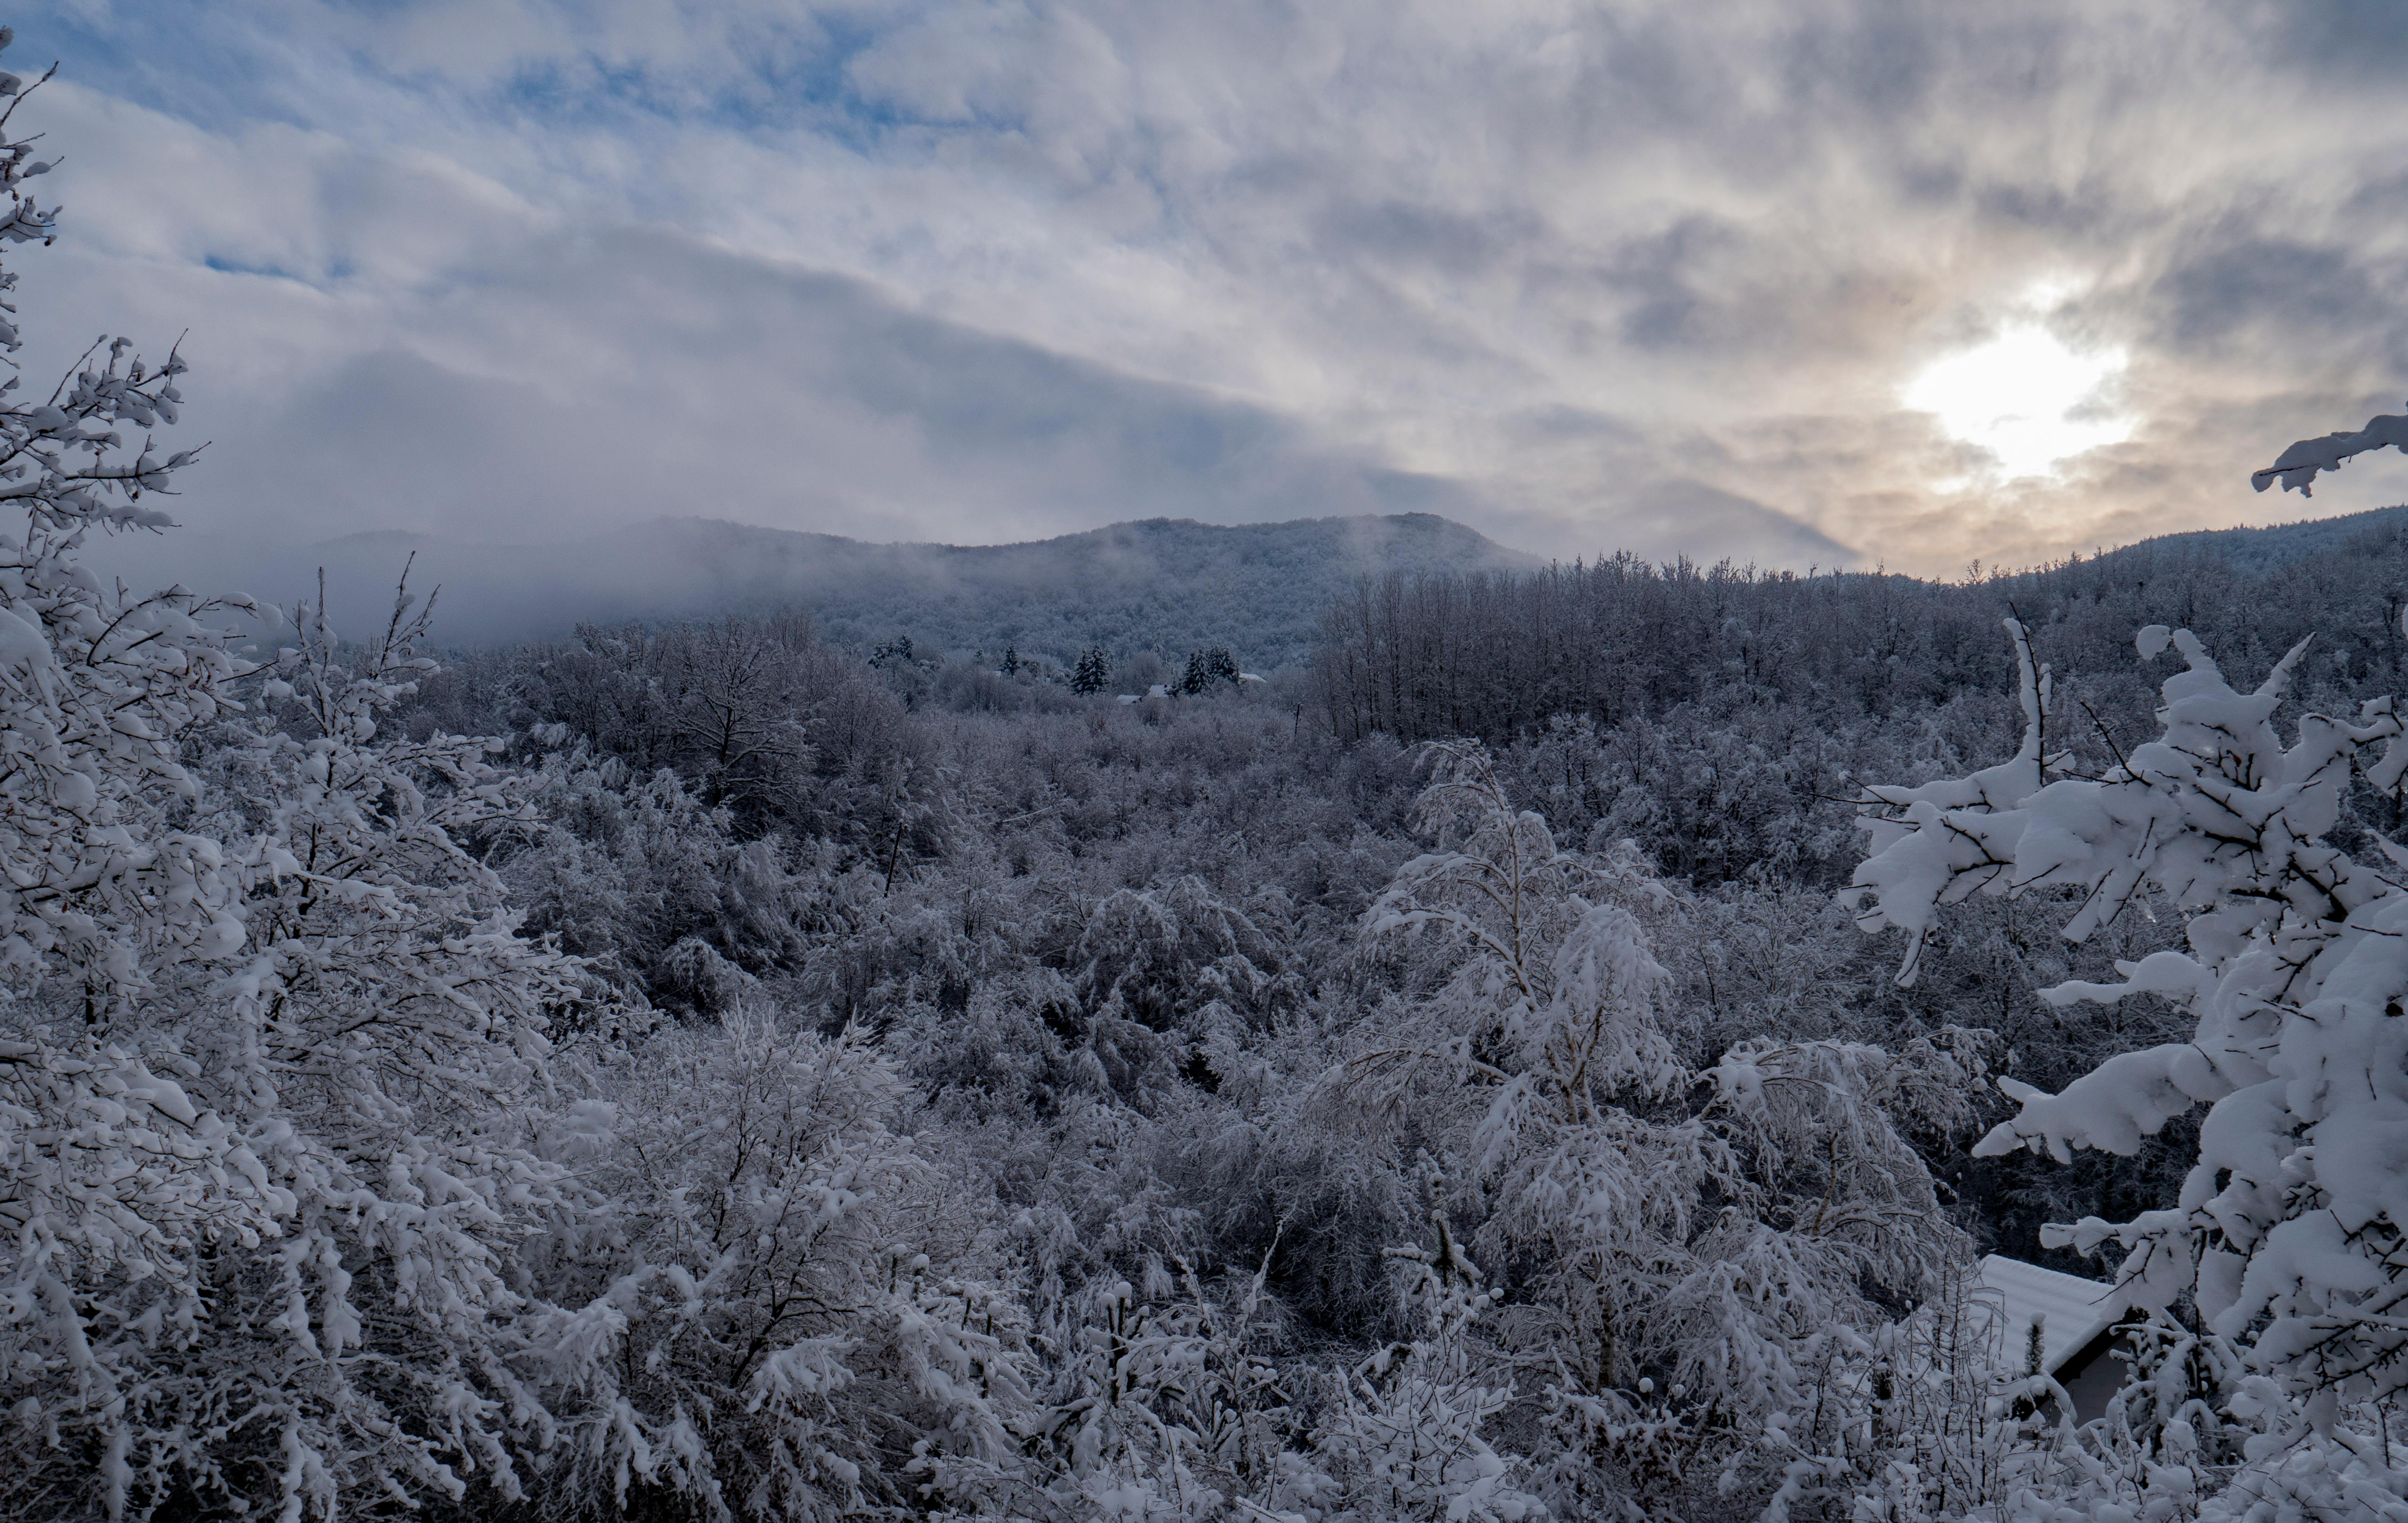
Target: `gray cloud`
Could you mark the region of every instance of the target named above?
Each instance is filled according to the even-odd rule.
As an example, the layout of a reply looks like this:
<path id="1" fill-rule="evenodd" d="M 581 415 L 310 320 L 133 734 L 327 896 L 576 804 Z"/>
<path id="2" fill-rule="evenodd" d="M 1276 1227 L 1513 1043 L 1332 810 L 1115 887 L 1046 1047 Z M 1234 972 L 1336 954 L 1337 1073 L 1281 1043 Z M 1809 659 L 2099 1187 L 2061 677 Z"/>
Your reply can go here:
<path id="1" fill-rule="evenodd" d="M 2408 35 L 2403 33 L 2398 9 L 2381 0 L 2287 0 L 2277 6 L 2248 0 L 2227 0 L 2220 7 L 2261 50 L 2267 60 L 2319 77 L 2353 77 L 2389 85 L 2408 63 Z"/>
<path id="2" fill-rule="evenodd" d="M 2234 241 L 2215 241 L 2171 269 L 2164 281 L 2173 344 L 2186 348 L 2214 348 L 2245 330 L 2266 329 L 2301 342 L 2325 342 L 2365 326 L 2370 316 L 2382 310 L 2383 299 L 2375 282 L 2344 248 L 2313 245 L 2287 238 L 2249 236 Z"/>
<path id="3" fill-rule="evenodd" d="M 1715 558 L 1769 567 L 1836 568 L 1859 565 L 1865 556 L 1764 504 L 1688 478 L 1643 479 L 1634 497 L 1644 508 L 1627 510 L 1616 517 L 1617 542 L 1597 546 L 1598 552 L 1630 548 Z"/>
<path id="4" fill-rule="evenodd" d="M 201 19 L 130 6 L 28 46 L 69 52 L 76 253 L 59 329 L 194 319 L 217 399 L 194 410 L 221 441 L 191 508 L 230 524 L 549 524 L 687 510 L 838 533 L 995 540 L 1162 512 L 1221 519 L 1428 508 L 1552 554 L 1610 548 L 1825 564 L 1868 553 L 1908 570 L 2041 557 L 2116 537 L 2282 515 L 2244 480 L 2280 444 L 2407 395 L 2408 321 L 2392 305 L 2408 243 L 2396 211 L 2408 121 L 2379 12 L 2351 6 L 2181 7 L 2157 0 L 1994 7 L 1835 0 L 1728 6 L 1171 7 L 1088 0 L 1044 7 L 929 0 L 863 8 L 731 2 L 685 14 L 632 0 L 330 7 L 280 0 Z M 2048 480 L 2004 482 L 1898 397 L 1919 366 L 2024 319 L 2130 357 L 2122 397 L 2138 431 Z M 2318 498 L 2342 511 L 2388 478 L 2367 471 Z"/>
<path id="5" fill-rule="evenodd" d="M 1188 387 L 1150 380 L 909 309 L 857 280 L 771 265 L 662 232 L 625 232 L 604 247 L 578 238 L 533 237 L 475 285 L 414 309 L 414 339 L 344 358 L 281 400 L 264 399 L 191 481 L 186 516 L 225 531 L 273 504 L 309 504 L 308 533 L 352 526 L 409 526 L 487 540 L 552 536 L 580 525 L 692 513 L 884 539 L 943 539 L 974 524 L 991 537 L 1031 537 L 1137 515 L 1226 522 L 1414 510 L 1477 518 L 1483 500 L 1460 481 L 1405 471 L 1326 445 L 1292 417 Z M 594 313 L 612 313 L 613 339 L 651 357 L 641 368 L 523 380 L 481 374 L 433 355 L 471 352 L 477 334 L 515 330 L 533 354 L 570 352 Z M 601 441 L 591 419 L 636 422 Z"/>

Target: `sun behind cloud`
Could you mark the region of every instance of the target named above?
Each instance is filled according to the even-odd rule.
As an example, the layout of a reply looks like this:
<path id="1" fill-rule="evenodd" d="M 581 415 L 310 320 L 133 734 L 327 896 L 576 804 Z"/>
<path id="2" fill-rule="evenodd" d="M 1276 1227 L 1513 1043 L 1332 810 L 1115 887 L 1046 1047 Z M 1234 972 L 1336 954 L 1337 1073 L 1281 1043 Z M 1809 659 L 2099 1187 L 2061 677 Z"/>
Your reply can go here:
<path id="1" fill-rule="evenodd" d="M 2116 348 L 2077 352 L 2039 323 L 2012 324 L 1987 342 L 1932 362 L 1907 385 L 1900 398 L 1910 409 L 1933 413 L 1949 437 L 1985 449 L 1998 460 L 2000 475 L 2011 479 L 2053 475 L 2059 461 L 2131 438 L 2134 421 L 2110 406 L 2106 390 L 2125 370 L 2128 355 Z"/>

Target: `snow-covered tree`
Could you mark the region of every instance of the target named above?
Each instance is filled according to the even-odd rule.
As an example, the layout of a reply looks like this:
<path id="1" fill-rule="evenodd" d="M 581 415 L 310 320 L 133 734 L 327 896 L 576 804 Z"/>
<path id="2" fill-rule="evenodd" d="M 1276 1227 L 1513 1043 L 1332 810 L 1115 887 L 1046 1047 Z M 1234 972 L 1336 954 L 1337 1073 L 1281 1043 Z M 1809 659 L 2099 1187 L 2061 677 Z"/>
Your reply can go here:
<path id="1" fill-rule="evenodd" d="M 608 1502 L 637 1510 L 674 1497 L 696 1517 L 821 1517 L 910 1504 L 934 1470 L 974 1486 L 1017 1451 L 1011 1425 L 1028 1412 L 1026 1322 L 998 1264 L 982 1257 L 977 1206 L 890 1128 L 907 1104 L 896 1073 L 856 1031 L 825 1041 L 748 1009 L 716 1025 L 665 1030 L 600 1067 L 592 1094 L 555 1124 L 546 1150 L 578 1173 L 582 1193 L 555 1209 L 551 1230 L 525 1260 L 554 1307 L 530 1333 L 532 1372 L 559 1425 L 543 1484 L 551 1506 L 565 1516 Z"/>
<path id="2" fill-rule="evenodd" d="M 146 1428 L 136 1367 L 155 1343 L 194 1333 L 214 1251 L 260 1252 L 294 1203 L 257 1154 L 271 1138 L 247 1128 L 246 1097 L 208 1095 L 181 1002 L 188 990 L 240 967 L 246 879 L 226 845 L 174 823 L 198 786 L 180 763 L 179 741 L 226 711 L 224 684 L 239 671 L 218 605 L 178 587 L 144 596 L 103 585 L 76 556 L 88 533 L 157 528 L 169 522 L 155 505 L 190 453 L 159 453 L 146 430 L 176 420 L 182 360 L 146 365 L 123 338 L 94 345 L 51 387 L 24 397 L 13 373 L 0 391 L 0 497 L 23 516 L 0 544 L 0 706 L 10 766 L 0 788 L 0 953 L 8 996 L 0 1011 L 0 1387 L 14 1396 L 5 1435 L 19 1506 L 119 1513 L 161 1456 Z M 10 198 L 0 242 L 48 244 L 57 225 L 27 183 L 47 169 L 13 123 L 35 90 L 11 74 L 0 123 L 0 181 Z M 16 369 L 15 270 L 0 271 L 0 347 Z"/>
<path id="3" fill-rule="evenodd" d="M 423 625 L 404 596 L 382 636 L 346 657 L 318 606 L 295 608 L 300 642 L 279 657 L 260 694 L 289 724 L 222 724 L 208 770 L 121 835 L 120 849 L 137 859 L 149 839 L 208 843 L 228 934 L 207 947 L 132 937 L 117 999 L 90 976 L 28 987 L 22 1008 L 51 1088 L 79 1072 L 167 1070 L 148 1104 L 196 1136 L 222 1139 L 215 1172 L 246 1186 L 254 1215 L 165 1236 L 149 1257 L 58 1253 L 29 1222 L 21 1260 L 50 1300 L 49 1352 L 29 1367 L 25 1436 L 47 1435 L 40 1469 L 68 1480 L 96 1444 L 116 1484 L 93 1501 L 110 1514 L 182 1496 L 194 1503 L 336 1511 L 347 1498 L 519 1490 L 517 1455 L 539 1445 L 549 1421 L 523 1382 L 528 1299 L 509 1262 L 566 1176 L 531 1150 L 525 1117 L 540 1106 L 549 1034 L 564 1016 L 595 1013 L 594 991 L 574 960 L 523 939 L 496 880 L 467 846 L 528 817 L 481 740 L 380 736 L 380 720 L 430 665 L 410 650 Z M 34 1148 L 72 1120 L 28 1106 Z M 115 1142 L 124 1157 L 179 1153 L 134 1133 Z"/>
<path id="4" fill-rule="evenodd" d="M 1458 1184 L 1443 1204 L 1467 1218 L 1469 1253 L 1514 1270 L 1488 1336 L 1498 1349 L 1551 1369 L 1553 1485 L 1574 1496 L 1628 1485 L 1633 1465 L 1660 1464 L 1656 1484 L 1675 1487 L 1701 1456 L 1727 1458 L 1813 1400 L 1811 1356 L 1833 1327 L 1875 1328 L 1941 1283 L 1965 1250 L 1940 1208 L 1926 1165 L 1900 1134 L 1911 1118 L 1960 1122 L 1978 1049 L 1954 1040 L 1923 1042 L 1896 1057 L 1858 1043 L 1766 1041 L 1742 1045 L 1703 1073 L 1684 1063 L 1662 1027 L 1669 981 L 1651 942 L 1678 929 L 1682 898 L 1627 854 L 1598 857 L 1561 849 L 1538 815 L 1513 808 L 1482 750 L 1434 746 L 1419 819 L 1440 848 L 1407 864 L 1367 919 L 1373 948 L 1396 940 L 1423 963 L 1424 994 L 1393 1003 L 1366 1026 L 1336 1083 L 1387 1135 L 1414 1137 Z"/>
<path id="5" fill-rule="evenodd" d="M 10 770 L 0 817 L 8 884 L 0 1052 L 0 1372 L 13 1397 L 5 1430 L 16 1507 L 53 1517 L 178 1506 L 329 1516 L 358 1500 L 516 1493 L 514 1445 L 545 1426 L 521 1382 L 523 1287 L 507 1279 L 508 1259 L 562 1176 L 528 1149 L 523 1115 L 537 1100 L 551 1026 L 586 993 L 575 962 L 525 941 L 470 843 L 526 817 L 479 740 L 408 740 L 380 726 L 425 670 L 406 594 L 382 637 L 346 655 L 317 604 L 298 608 L 299 640 L 258 673 L 233 654 L 232 610 L 176 587 L 145 596 L 105 586 L 76 560 L 87 534 L 166 526 L 152 502 L 189 457 L 126 441 L 125 431 L 174 421 L 181 360 L 148 367 L 122 339 L 95 347 L 44 398 L 0 407 L 0 491 L 26 514 L 0 580 Z M 2 152 L 19 243 L 51 229 L 22 186 L 38 169 L 19 143 Z M 229 684 L 254 673 L 266 711 L 234 701 Z"/>
<path id="6" fill-rule="evenodd" d="M 2128 1154 L 2177 1115 L 2205 1106 L 2198 1158 L 2177 1199 L 2120 1224 L 2094 1218 L 2054 1229 L 2054 1240 L 2090 1252 L 2120 1247 L 2123 1288 L 2143 1310 L 2194 1308 L 2202 1330 L 2242 1347 L 2251 1372 L 2232 1409 L 2270 1420 L 2247 1447 L 2249 1475 L 2232 1492 L 2395 1509 L 2408 1484 L 2375 1437 L 2408 1376 L 2408 1329 L 2397 1311 L 2408 1290 L 2408 1206 L 2400 1145 L 2408 1084 L 2399 1055 L 2408 1028 L 2408 855 L 2378 836 L 2359 857 L 2328 841 L 2352 785 L 2395 795 L 2408 768 L 2408 741 L 2390 698 L 2370 699 L 2354 721 L 2304 712 L 2286 745 L 2275 720 L 2308 650 L 2296 646 L 2254 690 L 2237 690 L 2194 635 L 2152 625 L 2137 640 L 2144 661 L 2173 648 L 2184 666 L 2163 682 L 2162 734 L 2093 776 L 2065 771 L 2044 748 L 2048 675 L 2023 654 L 2026 742 L 2013 760 L 1965 779 L 1870 790 L 1871 850 L 1856 877 L 1862 925 L 1908 931 L 1907 977 L 1942 907 L 1971 896 L 2062 888 L 2077 897 L 2064 933 L 2079 941 L 2119 913 L 2167 906 L 2185 916 L 2186 947 L 2119 965 L 2120 983 L 2070 982 L 2045 993 L 2058 1006 L 2153 996 L 2178 1002 L 2194 1020 L 2192 1038 L 2114 1056 L 2056 1095 L 2001 1080 L 2021 1111 L 1984 1138 L 1978 1152 L 2043 1151 L 2062 1160 L 2082 1147 Z"/>
<path id="7" fill-rule="evenodd" d="M 1189 653 L 1179 690 L 1192 696 L 1209 692 L 1223 684 L 1234 684 L 1239 681 L 1240 673 L 1235 659 L 1226 647 L 1211 646 Z"/>
<path id="8" fill-rule="evenodd" d="M 1482 1430 L 1506 1411 L 1514 1395 L 1511 1384 L 1490 1384 L 1491 1372 L 1470 1343 L 1469 1333 L 1492 1305 L 1493 1294 L 1450 1231 L 1442 1200 L 1443 1179 L 1427 1170 L 1433 1202 L 1430 1220 L 1434 1244 L 1394 1247 L 1388 1255 L 1400 1272 L 1405 1301 L 1420 1323 L 1417 1338 L 1378 1348 L 1338 1380 L 1340 1390 L 1316 1436 L 1315 1456 L 1328 1470 L 1328 1490 L 1350 1517 L 1517 1523 L 1547 1516 L 1546 1503 L 1526 1487 L 1527 1466 L 1498 1453 Z"/>

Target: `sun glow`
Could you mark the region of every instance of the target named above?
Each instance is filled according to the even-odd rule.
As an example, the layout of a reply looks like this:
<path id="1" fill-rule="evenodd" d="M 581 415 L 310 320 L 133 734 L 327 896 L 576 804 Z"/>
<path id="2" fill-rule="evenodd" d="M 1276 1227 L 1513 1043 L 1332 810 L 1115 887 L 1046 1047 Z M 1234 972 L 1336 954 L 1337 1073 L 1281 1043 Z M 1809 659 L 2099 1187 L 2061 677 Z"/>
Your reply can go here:
<path id="1" fill-rule="evenodd" d="M 2040 324 L 2024 323 L 2010 327 L 1984 345 L 1933 362 L 1908 385 L 1901 398 L 1909 409 L 1934 413 L 1949 436 L 1990 452 L 2006 478 L 2049 475 L 2059 461 L 2131 437 L 2131 420 L 2107 406 L 2102 389 L 2124 370 L 2126 356 L 2122 351 L 2074 352 Z"/>

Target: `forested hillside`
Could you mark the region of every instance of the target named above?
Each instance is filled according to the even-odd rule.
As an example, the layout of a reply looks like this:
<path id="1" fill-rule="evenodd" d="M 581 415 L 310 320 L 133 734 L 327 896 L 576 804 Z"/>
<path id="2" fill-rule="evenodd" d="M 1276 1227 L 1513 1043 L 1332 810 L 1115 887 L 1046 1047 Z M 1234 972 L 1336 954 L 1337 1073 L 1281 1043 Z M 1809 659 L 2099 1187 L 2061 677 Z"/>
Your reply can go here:
<path id="1" fill-rule="evenodd" d="M 1358 580 L 1327 613 L 1317 690 L 1329 723 L 1343 734 L 1508 736 L 1555 715 L 1584 715 L 1609 726 L 1697 703 L 1802 706 L 1824 717 L 1914 710 L 2009 682 L 2014 661 L 1995 635 L 2001 617 L 2020 615 L 2061 680 L 2086 684 L 2086 701 L 2135 720 L 2147 714 L 2148 686 L 2133 675 L 2128 632 L 2153 622 L 2191 627 L 2239 666 L 2264 669 L 2302 638 L 2319 637 L 2310 680 L 2335 693 L 2364 694 L 2397 681 L 2403 647 L 2398 618 L 2408 580 L 2408 510 L 2385 510 L 2330 522 L 2170 537 L 2054 567 L 1949 584 L 1856 571 L 1811 576 L 1727 566 L 1653 566 L 1624 555 L 1535 574 L 1400 573 Z"/>
<path id="2" fill-rule="evenodd" d="M 813 614 L 827 640 L 864 652 L 904 637 L 930 654 L 1018 653 L 1067 668 L 1092 647 L 1117 660 L 1150 652 L 1173 657 L 1200 645 L 1230 647 L 1253 668 L 1273 669 L 1307 660 L 1324 603 L 1355 575 L 1514 568 L 1534 562 L 1442 517 L 1420 513 L 1230 526 L 1152 518 L 1033 543 L 996 545 L 883 544 L 692 517 L 670 518 L 545 545 L 462 544 L 408 533 L 369 533 L 315 545 L 201 539 L 179 553 L 163 542 L 106 546 L 94 558 L 105 568 L 144 584 L 175 579 L 260 590 L 312 586 L 322 568 L 333 596 L 354 602 L 383 597 L 402 559 L 415 554 L 422 577 L 444 587 L 448 615 L 437 638 L 457 648 L 565 636 L 580 623 L 686 619 L 799 609 Z"/>
<path id="3" fill-rule="evenodd" d="M 0 490 L 26 515 L 0 569 L 0 1516 L 122 1518 L 1469 1520 L 2403 1518 L 2408 1095 L 2408 886 L 2395 534 L 2259 564 L 2161 546 L 1963 587 L 1639 565 L 1373 578 L 1332 603 L 1311 672 L 1260 684 L 1201 658 L 1176 693 L 1123 703 L 1036 670 L 830 641 L 807 612 L 614 625 L 440 663 L 441 600 L 264 605 L 103 582 L 85 555 L 105 536 L 167 532 L 185 365 L 116 339 L 69 362 L 56 390 L 0 400 Z M 1969 1271 L 1990 1248 L 2121 1280 L 2134 1377 L 2092 1423 L 1987 1311 Z M 12 250 L 57 236 L 16 140 L 0 150 Z"/>

